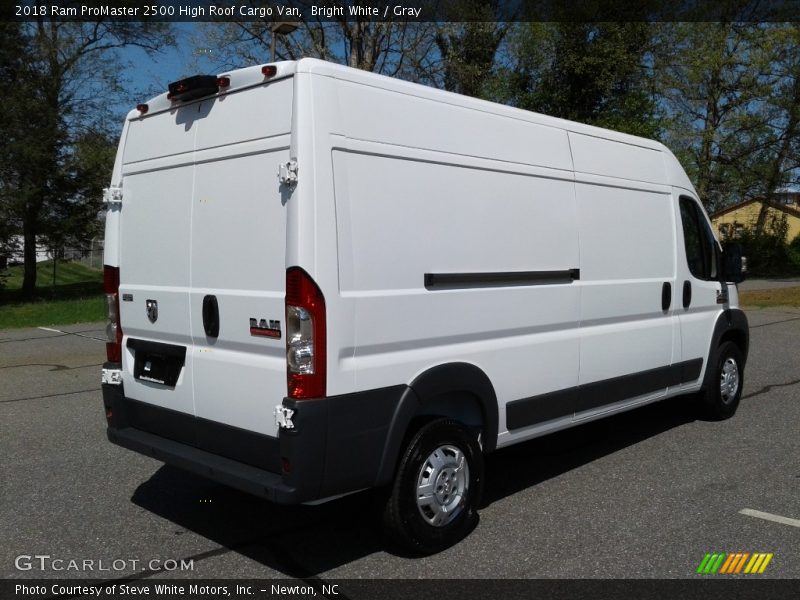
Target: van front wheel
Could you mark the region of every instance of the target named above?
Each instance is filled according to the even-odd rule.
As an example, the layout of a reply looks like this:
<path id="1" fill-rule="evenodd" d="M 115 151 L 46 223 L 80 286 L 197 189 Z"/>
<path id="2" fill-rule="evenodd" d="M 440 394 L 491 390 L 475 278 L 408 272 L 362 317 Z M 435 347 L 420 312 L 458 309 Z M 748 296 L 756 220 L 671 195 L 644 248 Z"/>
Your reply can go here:
<path id="1" fill-rule="evenodd" d="M 720 346 L 717 356 L 714 375 L 704 397 L 705 412 L 707 417 L 718 420 L 726 419 L 734 415 L 738 407 L 742 392 L 743 382 L 743 369 L 744 365 L 741 351 L 737 345 L 727 340 Z"/>
<path id="2" fill-rule="evenodd" d="M 458 422 L 450 419 L 439 419 L 423 425 L 413 436 L 402 457 L 384 513 L 384 522 L 390 536 L 401 545 L 415 553 L 430 554 L 440 551 L 456 543 L 470 531 L 476 521 L 483 479 L 483 461 L 481 451 L 474 434 Z"/>

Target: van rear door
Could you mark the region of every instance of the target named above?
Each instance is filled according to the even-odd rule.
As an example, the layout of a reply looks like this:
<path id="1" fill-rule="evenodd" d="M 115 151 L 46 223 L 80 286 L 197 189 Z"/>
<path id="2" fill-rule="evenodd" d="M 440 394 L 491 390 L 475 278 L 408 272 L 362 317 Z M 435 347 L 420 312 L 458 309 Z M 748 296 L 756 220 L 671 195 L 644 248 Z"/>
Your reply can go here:
<path id="1" fill-rule="evenodd" d="M 198 130 L 192 216 L 191 315 L 196 416 L 204 419 L 277 437 L 277 429 L 272 412 L 286 394 L 285 338 L 286 214 L 287 189 L 279 185 L 277 174 L 279 164 L 288 162 L 292 109 L 292 77 L 212 102 Z"/>
<path id="2" fill-rule="evenodd" d="M 120 232 L 120 308 L 125 350 L 123 360 L 125 393 L 131 399 L 199 417 L 192 437 L 200 447 L 215 451 L 221 431 L 234 434 L 236 428 L 277 436 L 272 411 L 286 393 L 284 302 L 286 235 L 286 190 L 280 187 L 276 176 L 279 164 L 289 160 L 293 77 L 263 85 L 212 97 L 131 121 L 123 161 L 123 201 Z M 152 425 L 151 432 L 167 426 Z"/>
<path id="3" fill-rule="evenodd" d="M 194 132 L 180 123 L 189 107 L 131 120 L 123 152 L 122 182 L 123 202 L 120 211 L 119 247 L 120 281 L 120 318 L 125 338 L 123 344 L 123 381 L 126 395 L 132 399 L 182 413 L 194 414 L 191 354 L 187 350 L 192 344 L 189 298 L 191 253 L 191 219 L 194 166 L 193 162 Z M 142 425 L 153 432 L 167 426 L 159 422 Z M 172 364 L 171 379 L 167 379 L 168 362 Z"/>

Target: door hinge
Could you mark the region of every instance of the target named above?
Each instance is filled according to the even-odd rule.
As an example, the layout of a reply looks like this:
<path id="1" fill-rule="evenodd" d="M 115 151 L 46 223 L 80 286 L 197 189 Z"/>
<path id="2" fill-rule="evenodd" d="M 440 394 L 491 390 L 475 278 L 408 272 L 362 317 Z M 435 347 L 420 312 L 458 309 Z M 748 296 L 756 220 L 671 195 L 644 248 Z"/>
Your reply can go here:
<path id="1" fill-rule="evenodd" d="M 294 425 L 292 421 L 292 417 L 294 414 L 294 410 L 283 406 L 284 405 L 276 405 L 274 411 L 275 420 L 276 424 L 279 428 L 294 429 Z"/>
<path id="2" fill-rule="evenodd" d="M 298 165 L 296 160 L 291 160 L 286 163 L 280 164 L 278 171 L 278 178 L 280 183 L 290 185 L 296 184 L 298 180 Z"/>
<path id="3" fill-rule="evenodd" d="M 110 205 L 122 205 L 123 193 L 121 187 L 113 187 L 103 188 L 103 203 Z"/>

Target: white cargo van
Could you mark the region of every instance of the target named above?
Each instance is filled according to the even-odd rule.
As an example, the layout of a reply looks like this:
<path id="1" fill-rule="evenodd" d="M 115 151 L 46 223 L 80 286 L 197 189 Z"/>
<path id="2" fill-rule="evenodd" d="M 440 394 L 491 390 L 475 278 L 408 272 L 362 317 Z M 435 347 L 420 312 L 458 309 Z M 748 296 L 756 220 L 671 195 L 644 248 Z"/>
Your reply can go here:
<path id="1" fill-rule="evenodd" d="M 107 199 L 105 277 L 109 311 L 108 361 L 103 368 L 103 393 L 110 441 L 278 503 L 307 503 L 377 486 L 390 489 L 384 519 L 395 539 L 421 552 L 434 552 L 460 539 L 473 523 L 482 485 L 483 455 L 502 447 L 679 394 L 695 392 L 713 418 L 731 417 L 739 403 L 748 348 L 748 325 L 734 283 L 741 280 L 741 250 L 720 248 L 693 187 L 675 157 L 660 143 L 511 108 L 316 60 L 304 59 L 185 79 L 127 115 Z"/>

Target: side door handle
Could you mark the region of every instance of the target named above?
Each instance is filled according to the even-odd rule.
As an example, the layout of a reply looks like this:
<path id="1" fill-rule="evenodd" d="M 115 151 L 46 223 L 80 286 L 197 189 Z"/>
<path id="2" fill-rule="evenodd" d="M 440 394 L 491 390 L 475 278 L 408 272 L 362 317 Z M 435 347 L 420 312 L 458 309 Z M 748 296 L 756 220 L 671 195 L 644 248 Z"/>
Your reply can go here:
<path id="1" fill-rule="evenodd" d="M 671 303 L 671 284 L 668 282 L 664 282 L 662 286 L 662 296 L 661 300 L 662 310 L 665 312 L 669 310 Z"/>
<path id="2" fill-rule="evenodd" d="M 219 334 L 219 312 L 217 298 L 213 295 L 206 295 L 203 300 L 202 314 L 204 329 L 207 336 L 211 338 L 217 338 Z"/>
<path id="3" fill-rule="evenodd" d="M 687 308 L 690 306 L 692 297 L 692 290 L 690 281 L 686 280 L 683 285 L 683 295 L 682 293 L 683 307 Z"/>

